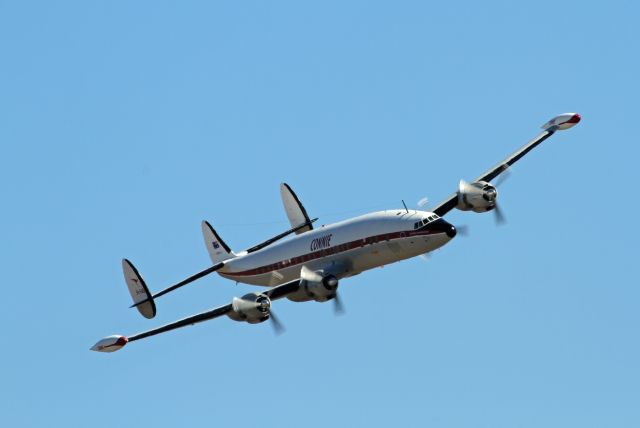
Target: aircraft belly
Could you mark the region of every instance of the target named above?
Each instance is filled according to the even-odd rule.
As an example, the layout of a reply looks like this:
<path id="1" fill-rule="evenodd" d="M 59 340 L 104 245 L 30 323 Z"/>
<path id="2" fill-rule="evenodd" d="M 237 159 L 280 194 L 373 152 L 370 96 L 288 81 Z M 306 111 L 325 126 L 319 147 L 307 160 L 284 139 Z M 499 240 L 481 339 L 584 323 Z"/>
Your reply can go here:
<path id="1" fill-rule="evenodd" d="M 435 250 L 449 241 L 446 237 L 433 236 L 422 236 L 401 238 L 390 241 L 386 241 L 364 247 L 358 250 L 353 257 L 353 270 L 359 272 L 393 263 Z"/>

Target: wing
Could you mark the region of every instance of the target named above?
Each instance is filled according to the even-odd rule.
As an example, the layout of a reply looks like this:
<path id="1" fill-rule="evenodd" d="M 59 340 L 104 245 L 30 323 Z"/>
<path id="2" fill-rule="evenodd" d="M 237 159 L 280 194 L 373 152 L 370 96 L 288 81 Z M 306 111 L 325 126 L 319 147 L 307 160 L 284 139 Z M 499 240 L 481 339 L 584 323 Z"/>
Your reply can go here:
<path id="1" fill-rule="evenodd" d="M 231 303 L 214 309 L 190 316 L 154 329 L 133 335 L 127 338 L 129 343 L 130 342 L 148 337 L 176 329 L 202 322 L 217 318 L 227 314 L 233 310 Z"/>
<path id="2" fill-rule="evenodd" d="M 242 310 L 238 305 L 244 304 L 236 302 L 242 299 L 235 299 L 232 303 L 228 304 L 203 312 L 178 320 L 160 327 L 129 336 L 114 335 L 106 337 L 95 344 L 90 350 L 102 352 L 113 352 L 120 349 L 128 343 L 173 330 L 210 320 L 226 315 L 232 316 L 236 309 Z M 260 298 L 269 297 L 264 300 L 276 300 L 298 291 L 300 284 L 300 280 L 298 279 L 293 281 L 271 288 L 259 294 L 252 293 L 251 295 L 256 297 L 255 301 L 248 304 L 260 305 Z M 270 314 L 270 303 L 268 309 Z"/>
<path id="3" fill-rule="evenodd" d="M 536 147 L 551 136 L 558 130 L 568 129 L 578 123 L 581 119 L 580 115 L 573 113 L 566 113 L 555 117 L 541 127 L 544 131 L 501 162 L 478 177 L 474 181 L 482 181 L 489 182 L 497 177 Z M 432 211 L 440 216 L 444 215 L 456 207 L 458 203 L 458 193 L 454 193 L 440 204 Z"/>
<path id="4" fill-rule="evenodd" d="M 267 295 L 271 301 L 280 299 L 285 297 L 298 291 L 300 287 L 301 279 L 296 279 L 296 280 L 276 286 L 265 291 L 263 294 Z"/>

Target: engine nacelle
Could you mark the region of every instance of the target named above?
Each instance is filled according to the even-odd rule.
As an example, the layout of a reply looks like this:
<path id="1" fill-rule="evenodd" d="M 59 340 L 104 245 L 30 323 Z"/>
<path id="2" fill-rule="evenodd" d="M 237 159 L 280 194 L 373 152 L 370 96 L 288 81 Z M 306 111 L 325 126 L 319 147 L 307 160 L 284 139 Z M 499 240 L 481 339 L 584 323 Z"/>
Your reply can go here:
<path id="1" fill-rule="evenodd" d="M 498 194 L 496 188 L 491 184 L 485 181 L 481 181 L 470 183 L 461 180 L 459 185 L 458 196 L 458 203 L 456 208 L 463 211 L 469 211 L 469 210 L 480 213 L 490 211 L 496 207 L 497 197 Z"/>
<path id="2" fill-rule="evenodd" d="M 339 282 L 335 276 L 330 274 L 323 277 L 322 275 L 316 274 L 317 276 L 310 279 L 302 279 L 301 282 L 300 290 L 295 293 L 288 295 L 287 298 L 292 301 L 297 302 L 311 301 L 324 302 L 335 298 Z"/>
<path id="3" fill-rule="evenodd" d="M 267 295 L 256 293 L 249 293 L 240 298 L 233 298 L 232 303 L 232 311 L 226 315 L 234 321 L 247 322 L 251 324 L 255 324 L 263 322 L 270 318 L 271 301 Z"/>

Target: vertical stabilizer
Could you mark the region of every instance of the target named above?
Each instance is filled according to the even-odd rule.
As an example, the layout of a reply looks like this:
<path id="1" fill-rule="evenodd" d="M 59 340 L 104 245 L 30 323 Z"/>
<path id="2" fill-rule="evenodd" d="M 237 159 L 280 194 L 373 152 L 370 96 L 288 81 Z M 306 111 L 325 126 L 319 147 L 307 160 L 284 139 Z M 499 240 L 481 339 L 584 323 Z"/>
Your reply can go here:
<path id="1" fill-rule="evenodd" d="M 280 186 L 280 191 L 285 210 L 292 228 L 296 228 L 306 223 L 310 224 L 306 227 L 301 228 L 294 233 L 299 234 L 309 231 L 313 229 L 311 222 L 306 210 L 297 196 L 288 184 L 282 183 Z"/>
<path id="2" fill-rule="evenodd" d="M 236 256 L 207 221 L 202 221 L 202 231 L 206 247 L 212 262 L 215 265 L 229 259 L 236 257 Z"/>
<path id="3" fill-rule="evenodd" d="M 147 286 L 140 274 L 134 265 L 128 259 L 123 259 L 122 264 L 124 277 L 129 291 L 135 305 L 140 313 L 146 318 L 150 319 L 156 316 L 156 306 Z"/>

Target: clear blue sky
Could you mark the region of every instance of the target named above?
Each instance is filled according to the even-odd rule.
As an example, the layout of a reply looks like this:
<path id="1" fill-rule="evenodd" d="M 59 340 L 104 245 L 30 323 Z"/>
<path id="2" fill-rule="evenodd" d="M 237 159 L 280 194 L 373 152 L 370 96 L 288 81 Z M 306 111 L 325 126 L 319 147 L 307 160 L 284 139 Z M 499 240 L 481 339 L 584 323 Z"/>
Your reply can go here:
<path id="1" fill-rule="evenodd" d="M 303 2 L 1 2 L 0 7 L 0 177 L 3 205 L 0 216 L 2 282 L 0 376 L 0 406 L 5 427 L 209 426 L 308 426 L 567 427 L 640 426 L 640 294 L 637 276 L 637 188 L 640 10 L 635 2 Z M 158 301 L 158 317 L 150 322 L 131 309 L 119 262 L 125 256 L 136 263 L 153 291 L 209 265 L 198 222 L 208 218 L 233 249 L 243 249 L 288 228 L 277 188 L 282 180 L 292 184 L 312 215 L 327 223 L 376 209 L 413 205 L 426 195 L 435 203 L 455 189 L 460 178 L 471 179 L 531 138 L 547 119 L 566 110 L 583 114 L 581 125 L 549 140 L 515 167 L 511 179 L 499 189 L 509 225 L 496 228 L 491 215 L 452 212 L 449 221 L 470 226 L 469 238 L 457 238 L 427 261 L 417 258 L 366 273 L 341 284 L 347 315 L 335 318 L 330 304 L 279 302 L 275 305 L 288 333 L 275 338 L 268 324 L 252 326 L 221 319 L 132 344 L 116 354 L 98 354 L 87 350 L 97 339 L 112 333 L 131 334 L 223 303 L 254 288 L 211 276 Z"/>

